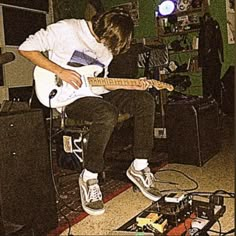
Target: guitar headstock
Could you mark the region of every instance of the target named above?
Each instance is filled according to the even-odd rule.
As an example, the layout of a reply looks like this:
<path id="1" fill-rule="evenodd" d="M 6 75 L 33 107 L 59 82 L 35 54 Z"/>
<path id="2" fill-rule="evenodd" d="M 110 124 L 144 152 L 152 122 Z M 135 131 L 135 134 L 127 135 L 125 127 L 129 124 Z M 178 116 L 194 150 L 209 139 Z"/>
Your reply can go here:
<path id="1" fill-rule="evenodd" d="M 174 86 L 170 84 L 163 82 L 158 81 L 156 80 L 152 80 L 152 86 L 158 90 L 167 89 L 168 91 L 172 91 L 174 90 Z"/>

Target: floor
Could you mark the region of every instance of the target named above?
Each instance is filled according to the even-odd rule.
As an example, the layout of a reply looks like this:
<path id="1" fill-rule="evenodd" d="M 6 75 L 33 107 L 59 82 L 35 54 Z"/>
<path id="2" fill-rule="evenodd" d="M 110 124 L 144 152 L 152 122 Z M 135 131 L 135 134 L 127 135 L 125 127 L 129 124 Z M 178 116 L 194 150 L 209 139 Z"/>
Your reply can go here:
<path id="1" fill-rule="evenodd" d="M 234 192 L 235 166 L 234 153 L 234 117 L 230 116 L 224 116 L 222 121 L 221 138 L 221 151 L 201 167 L 190 165 L 178 164 L 172 163 L 166 165 L 154 175 L 160 181 L 159 186 L 162 191 L 164 190 L 177 191 L 180 189 L 194 189 L 193 192 L 213 192 L 218 190 L 222 190 L 226 192 Z M 118 234 L 113 230 L 116 230 L 129 220 L 146 208 L 151 205 L 151 201 L 145 198 L 140 192 L 134 191 L 132 187 L 130 188 L 105 204 L 106 211 L 103 215 L 94 217 L 95 216 L 88 216 L 78 223 L 73 226 L 70 233 L 74 235 L 112 235 Z M 234 198 L 229 198 L 229 195 L 224 194 L 224 202 L 226 207 L 226 211 L 223 216 L 219 219 L 219 223 L 215 223 L 211 229 L 215 231 L 208 231 L 208 235 L 220 235 L 217 231 L 226 232 L 234 228 L 235 215 Z M 68 235 L 68 229 L 61 234 L 61 236 Z M 174 185 L 169 182 L 174 182 L 179 185 Z M 197 182 L 198 188 L 194 190 Z M 233 233 L 227 235 L 234 235 Z"/>

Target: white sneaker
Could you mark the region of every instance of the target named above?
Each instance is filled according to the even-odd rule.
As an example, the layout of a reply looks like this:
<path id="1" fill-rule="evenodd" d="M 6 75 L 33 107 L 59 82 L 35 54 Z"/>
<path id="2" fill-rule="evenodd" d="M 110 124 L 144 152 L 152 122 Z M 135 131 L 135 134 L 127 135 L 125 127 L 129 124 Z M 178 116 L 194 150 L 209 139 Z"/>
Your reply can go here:
<path id="1" fill-rule="evenodd" d="M 144 195 L 144 196 L 153 201 L 158 201 L 162 196 L 160 191 L 155 185 L 154 180 L 154 176 L 151 172 L 149 167 L 147 167 L 140 171 L 135 170 L 133 164 L 133 162 L 128 169 L 126 173 L 128 177 L 140 190 Z"/>
<path id="2" fill-rule="evenodd" d="M 98 180 L 97 179 L 93 179 L 85 181 L 83 181 L 83 179 L 81 175 L 80 174 L 79 181 L 80 193 L 82 206 L 85 212 L 86 212 L 91 215 L 100 215 L 104 213 L 105 211 L 104 205 L 102 199 L 102 194 L 100 190 L 100 188 L 98 184 Z"/>

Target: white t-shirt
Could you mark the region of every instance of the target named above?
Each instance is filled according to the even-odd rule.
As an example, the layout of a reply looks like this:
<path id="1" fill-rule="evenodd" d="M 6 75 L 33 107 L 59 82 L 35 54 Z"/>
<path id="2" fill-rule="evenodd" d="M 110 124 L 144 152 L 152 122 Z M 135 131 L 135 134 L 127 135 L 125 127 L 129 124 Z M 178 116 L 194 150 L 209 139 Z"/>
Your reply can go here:
<path id="1" fill-rule="evenodd" d="M 63 67 L 67 65 L 76 64 L 81 66 L 86 65 L 98 65 L 104 68 L 105 72 L 105 77 L 109 76 L 108 75 L 108 66 L 113 58 L 112 54 L 102 43 L 98 43 L 90 31 L 86 21 L 82 19 L 67 19 L 48 25 L 46 29 L 42 29 L 37 32 L 33 35 L 31 35 L 19 46 L 19 50 L 32 51 L 48 52 L 49 59 Z M 101 87 L 97 87 L 92 91 L 98 94 L 103 94 L 109 91 Z"/>

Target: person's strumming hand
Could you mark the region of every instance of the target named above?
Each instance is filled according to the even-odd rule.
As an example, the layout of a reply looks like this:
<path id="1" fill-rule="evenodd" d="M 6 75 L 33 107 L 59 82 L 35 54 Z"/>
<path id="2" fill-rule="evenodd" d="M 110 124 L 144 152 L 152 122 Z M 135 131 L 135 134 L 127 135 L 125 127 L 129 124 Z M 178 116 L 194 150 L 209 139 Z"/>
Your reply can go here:
<path id="1" fill-rule="evenodd" d="M 82 86 L 82 82 L 80 74 L 73 70 L 67 69 L 63 69 L 57 74 L 60 79 L 66 82 L 72 86 L 76 89 L 78 89 Z"/>

